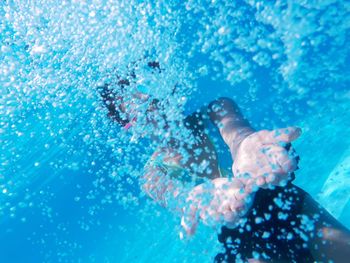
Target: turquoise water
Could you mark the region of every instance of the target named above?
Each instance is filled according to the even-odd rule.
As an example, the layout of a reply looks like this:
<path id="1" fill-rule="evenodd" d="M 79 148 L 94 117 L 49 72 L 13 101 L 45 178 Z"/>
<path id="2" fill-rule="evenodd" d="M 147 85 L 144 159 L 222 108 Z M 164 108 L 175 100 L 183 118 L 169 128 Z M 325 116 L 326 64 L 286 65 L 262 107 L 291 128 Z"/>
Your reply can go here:
<path id="1" fill-rule="evenodd" d="M 350 228 L 350 51 L 350 5 L 348 1 L 257 1 L 253 0 L 229 1 L 128 1 L 97 0 L 85 1 L 39 1 L 0 1 L 0 226 L 0 262 L 210 262 L 221 249 L 214 230 L 201 225 L 196 236 L 186 242 L 179 239 L 180 219 L 150 201 L 139 189 L 138 179 L 147 160 L 155 148 L 149 138 L 152 132 L 139 125 L 125 132 L 108 119 L 97 90 L 98 86 L 116 81 L 117 76 L 127 76 L 132 66 L 139 83 L 148 89 L 149 94 L 165 102 L 165 114 L 175 121 L 220 96 L 233 98 L 256 129 L 267 129 L 295 125 L 303 128 L 303 135 L 294 145 L 301 157 L 300 169 L 296 175 L 296 184 L 307 191 L 345 225 Z M 147 68 L 145 58 L 159 61 L 163 71 L 155 77 Z M 230 161 L 222 157 L 222 164 L 229 167 Z M 219 142 L 220 149 L 225 149 L 223 143 Z M 124 96 L 133 94 L 131 89 Z"/>

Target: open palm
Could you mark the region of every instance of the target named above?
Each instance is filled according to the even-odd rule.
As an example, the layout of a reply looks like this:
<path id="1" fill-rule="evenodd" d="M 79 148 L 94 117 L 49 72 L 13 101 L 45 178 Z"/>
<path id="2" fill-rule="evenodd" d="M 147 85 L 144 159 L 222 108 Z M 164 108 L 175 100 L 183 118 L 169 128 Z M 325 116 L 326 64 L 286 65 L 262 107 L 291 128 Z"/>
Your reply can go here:
<path id="1" fill-rule="evenodd" d="M 290 127 L 288 128 L 272 130 L 273 131 L 264 130 L 256 132 L 250 135 L 243 140 L 238 147 L 237 154 L 232 167 L 232 171 L 235 177 L 240 179 L 246 186 L 267 188 L 271 186 L 276 186 L 285 183 L 289 178 L 290 174 L 296 170 L 299 158 L 291 147 L 290 143 L 295 140 L 300 136 L 301 132 L 300 128 Z"/>

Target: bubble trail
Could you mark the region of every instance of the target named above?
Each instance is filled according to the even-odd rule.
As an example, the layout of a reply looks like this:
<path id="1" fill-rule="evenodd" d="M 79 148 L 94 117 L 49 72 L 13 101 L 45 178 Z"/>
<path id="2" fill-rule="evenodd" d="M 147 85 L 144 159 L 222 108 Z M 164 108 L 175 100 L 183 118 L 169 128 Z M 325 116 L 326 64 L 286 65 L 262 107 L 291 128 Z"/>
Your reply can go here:
<path id="1" fill-rule="evenodd" d="M 53 184 L 74 184 L 76 192 L 70 200 L 86 212 L 79 220 L 79 227 L 86 233 L 99 224 L 93 217 L 114 203 L 132 211 L 141 209 L 145 221 L 153 216 L 154 205 L 145 206 L 146 199 L 140 188 L 139 179 L 142 175 L 144 166 L 161 141 L 165 146 L 173 138 L 191 146 L 196 143 L 188 130 L 178 123 L 185 118 L 185 111 L 194 111 L 193 102 L 200 103 L 198 94 L 209 92 L 215 96 L 224 95 L 238 98 L 248 117 L 259 119 L 258 127 L 271 126 L 303 120 L 305 113 L 318 112 L 323 116 L 328 114 L 327 102 L 332 98 L 345 104 L 348 100 L 350 47 L 346 44 L 350 38 L 350 4 L 346 1 L 297 1 L 214 0 L 162 1 L 111 0 L 69 1 L 0 1 L 0 223 L 12 218 L 25 224 L 30 221 L 24 211 L 39 210 L 44 219 L 58 227 L 42 239 L 47 241 L 56 234 L 55 242 L 68 247 L 60 233 L 67 233 L 67 226 L 59 221 L 59 208 L 53 209 L 51 203 L 59 194 L 51 188 Z M 108 117 L 108 110 L 101 99 L 99 88 L 106 86 L 118 97 L 131 101 L 137 106 L 132 109 L 137 122 L 126 130 Z M 74 247 L 81 247 L 73 240 L 68 255 L 59 253 L 62 260 L 73 255 Z M 83 182 L 76 183 L 77 174 L 92 182 L 85 190 Z M 219 88 L 199 85 L 203 79 L 216 83 Z M 149 113 L 157 100 L 160 115 L 155 116 Z M 143 100 L 134 97 L 137 92 L 146 93 L 149 99 Z M 164 229 L 172 232 L 174 226 L 170 222 Z M 128 81 L 130 85 L 120 85 L 121 80 Z M 203 247 L 210 247 L 208 242 L 202 240 Z M 151 118 L 158 126 L 148 125 Z M 334 118 L 344 120 L 334 114 Z M 278 116 L 276 121 L 270 116 Z M 161 138 L 156 143 L 154 137 Z"/>

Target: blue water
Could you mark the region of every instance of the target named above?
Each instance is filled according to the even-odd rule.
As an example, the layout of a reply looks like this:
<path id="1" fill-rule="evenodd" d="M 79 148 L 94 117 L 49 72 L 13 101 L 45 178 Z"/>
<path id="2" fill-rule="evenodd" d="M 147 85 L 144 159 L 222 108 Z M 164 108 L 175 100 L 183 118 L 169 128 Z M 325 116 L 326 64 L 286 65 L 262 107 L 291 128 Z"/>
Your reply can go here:
<path id="1" fill-rule="evenodd" d="M 134 69 L 139 81 L 148 87 L 151 95 L 167 102 L 166 113 L 176 120 L 221 96 L 233 98 L 256 129 L 269 129 L 295 125 L 303 128 L 303 136 L 293 144 L 301 157 L 300 169 L 297 173 L 296 184 L 308 192 L 346 226 L 350 227 L 350 69 L 350 5 L 348 1 L 325 0 L 321 1 L 205 1 L 193 0 L 182 3 L 177 2 L 92 0 L 88 1 L 17 1 L 0 1 L 0 262 L 210 262 L 221 249 L 215 231 L 202 225 L 192 239 L 184 241 L 179 239 L 179 218 L 153 203 L 140 191 L 138 180 L 144 165 L 154 148 L 141 126 L 125 132 L 108 119 L 96 88 L 103 83 L 111 83 L 116 80 L 116 71 L 121 76 L 130 74 L 130 65 L 139 60 L 141 66 Z M 142 66 L 144 57 L 159 61 L 163 71 L 156 78 Z M 222 156 L 222 165 L 229 166 L 231 162 Z M 178 86 L 177 92 L 173 95 L 172 88 Z M 223 143 L 219 141 L 220 148 L 225 149 Z"/>

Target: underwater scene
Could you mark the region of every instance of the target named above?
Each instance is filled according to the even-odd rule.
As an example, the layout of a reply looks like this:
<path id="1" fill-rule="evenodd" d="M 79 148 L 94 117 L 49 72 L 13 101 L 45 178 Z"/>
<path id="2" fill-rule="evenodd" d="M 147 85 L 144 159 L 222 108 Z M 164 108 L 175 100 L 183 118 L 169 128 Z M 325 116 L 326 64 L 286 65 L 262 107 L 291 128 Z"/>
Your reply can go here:
<path id="1" fill-rule="evenodd" d="M 0 5 L 0 263 L 72 262 L 122 263 L 134 262 L 350 262 L 350 2 L 346 0 L 112 0 L 1 0 Z"/>

